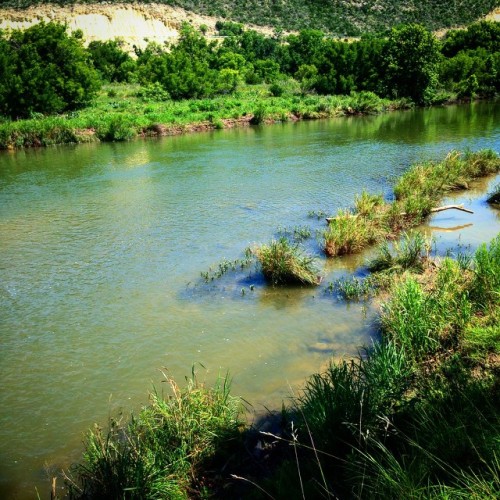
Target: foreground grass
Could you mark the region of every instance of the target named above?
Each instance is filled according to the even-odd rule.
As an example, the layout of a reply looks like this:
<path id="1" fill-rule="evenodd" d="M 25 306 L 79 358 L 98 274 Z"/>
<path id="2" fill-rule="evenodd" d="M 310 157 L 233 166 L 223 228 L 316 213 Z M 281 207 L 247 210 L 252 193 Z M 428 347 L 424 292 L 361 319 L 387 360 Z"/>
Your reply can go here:
<path id="1" fill-rule="evenodd" d="M 229 395 L 229 382 L 227 378 L 219 379 L 215 386 L 210 388 L 199 383 L 194 374 L 185 387 L 181 388 L 172 380 L 167 378 L 171 391 L 167 397 L 160 396 L 156 391 L 151 394 L 149 405 L 143 408 L 137 417 L 133 417 L 125 423 L 112 421 L 106 432 L 96 425 L 86 436 L 84 460 L 81 464 L 75 465 L 68 475 L 67 480 L 71 498 L 186 498 L 193 489 L 203 490 L 205 486 L 199 476 L 200 470 L 216 460 L 218 455 L 227 451 L 240 436 L 240 420 L 241 406 L 237 399 Z"/>
<path id="2" fill-rule="evenodd" d="M 174 135 L 189 132 L 227 128 L 242 125 L 291 120 L 324 118 L 349 114 L 376 113 L 387 110 L 408 107 L 408 102 L 383 100 L 370 92 L 353 93 L 349 96 L 331 96 L 301 95 L 296 88 L 287 89 L 281 97 L 273 97 L 267 85 L 243 86 L 234 94 L 218 98 L 178 101 L 162 100 L 157 91 L 149 93 L 137 85 L 114 84 L 103 87 L 97 99 L 89 108 L 59 116 L 46 117 L 41 116 L 26 120 L 0 122 L 0 149 L 46 146 L 55 144 L 129 140 L 138 136 Z"/>

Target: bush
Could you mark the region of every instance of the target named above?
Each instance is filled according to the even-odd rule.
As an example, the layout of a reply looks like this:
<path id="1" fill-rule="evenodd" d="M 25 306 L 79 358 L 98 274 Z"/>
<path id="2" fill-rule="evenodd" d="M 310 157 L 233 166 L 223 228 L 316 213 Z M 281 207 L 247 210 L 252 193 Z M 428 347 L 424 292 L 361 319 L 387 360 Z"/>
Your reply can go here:
<path id="1" fill-rule="evenodd" d="M 66 26 L 54 23 L 45 23 L 41 22 L 23 31 L 14 29 L 9 36 L 0 31 L 0 113 L 13 118 L 29 117 L 33 113 L 50 114 L 80 108 L 88 104 L 99 88 L 100 84 L 97 72 L 93 68 L 88 53 L 83 47 L 79 34 L 68 35 Z"/>

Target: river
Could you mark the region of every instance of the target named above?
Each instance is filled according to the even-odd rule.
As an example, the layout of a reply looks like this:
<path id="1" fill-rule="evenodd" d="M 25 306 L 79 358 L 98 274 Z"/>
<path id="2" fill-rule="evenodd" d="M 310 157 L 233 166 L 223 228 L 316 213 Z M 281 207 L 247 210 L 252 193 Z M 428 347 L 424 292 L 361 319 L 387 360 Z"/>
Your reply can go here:
<path id="1" fill-rule="evenodd" d="M 324 227 L 324 221 L 307 215 L 312 211 L 335 212 L 338 208 L 352 205 L 354 195 L 364 189 L 391 197 L 391 182 L 414 162 L 441 157 L 452 149 L 500 148 L 500 103 L 481 102 L 469 105 L 248 128 L 118 144 L 92 144 L 0 153 L 0 414 L 0 498 L 46 498 L 49 491 L 47 475 L 81 457 L 83 434 L 95 421 L 105 425 L 109 415 L 136 410 L 147 401 L 150 388 L 162 388 L 162 368 L 181 382 L 194 365 L 202 380 L 229 372 L 233 379 L 232 392 L 250 401 L 253 413 L 280 406 L 281 400 L 299 389 L 306 377 L 326 364 L 331 357 L 352 356 L 374 333 L 374 315 L 369 304 L 343 304 L 324 291 L 333 278 L 357 271 L 368 254 L 328 261 L 320 256 L 325 276 L 323 287 L 274 289 L 265 285 L 254 268 L 231 273 L 206 285 L 199 275 L 224 259 L 238 259 L 247 246 L 270 241 L 280 227 L 309 226 L 314 231 Z M 486 206 L 483 195 L 499 178 L 480 182 L 476 189 L 454 197 L 476 211 L 474 215 L 451 211 L 436 214 L 425 229 L 435 237 L 437 252 L 459 245 L 472 249 L 496 235 L 500 228 L 500 213 Z M 321 253 L 315 237 L 306 244 L 309 251 Z"/>

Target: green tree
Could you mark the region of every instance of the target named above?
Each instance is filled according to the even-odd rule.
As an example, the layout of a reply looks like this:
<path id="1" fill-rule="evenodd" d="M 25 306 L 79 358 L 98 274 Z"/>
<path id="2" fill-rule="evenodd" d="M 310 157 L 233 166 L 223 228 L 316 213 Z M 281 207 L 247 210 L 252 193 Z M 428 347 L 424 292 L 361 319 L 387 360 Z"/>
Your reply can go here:
<path id="1" fill-rule="evenodd" d="M 101 74 L 106 81 L 113 82 L 121 82 L 130 81 L 135 69 L 135 61 L 123 49 L 123 42 L 116 40 L 110 40 L 106 41 L 94 41 L 89 44 L 88 49 L 92 57 L 94 66 Z"/>
<path id="2" fill-rule="evenodd" d="M 0 101 L 0 113 L 13 118 L 27 117 L 34 113 L 57 113 L 86 106 L 100 86 L 99 76 L 93 67 L 88 52 L 84 49 L 80 34 L 68 35 L 66 27 L 59 24 L 42 22 L 23 31 L 15 29 L 9 36 L 4 33 L 0 33 Z"/>
<path id="3" fill-rule="evenodd" d="M 440 57 L 439 44 L 434 35 L 418 24 L 409 24 L 397 28 L 393 28 L 389 37 L 385 52 L 385 62 L 387 94 L 396 97 L 409 97 L 417 103 L 424 103 L 430 93 L 437 84 L 437 76 L 438 62 Z"/>

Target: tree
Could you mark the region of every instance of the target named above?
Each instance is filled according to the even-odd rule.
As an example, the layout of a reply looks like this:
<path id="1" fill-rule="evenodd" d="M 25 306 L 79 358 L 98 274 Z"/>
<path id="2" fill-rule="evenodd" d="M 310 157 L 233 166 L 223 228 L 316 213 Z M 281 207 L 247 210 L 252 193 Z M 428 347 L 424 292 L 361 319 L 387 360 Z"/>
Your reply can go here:
<path id="1" fill-rule="evenodd" d="M 85 106 L 96 93 L 100 85 L 99 77 L 90 60 L 88 52 L 84 49 L 80 34 L 68 35 L 65 26 L 59 24 L 42 22 L 23 31 L 15 29 L 9 36 L 4 33 L 0 33 L 0 93 L 0 113 L 13 118 L 27 117 L 34 113 L 57 113 Z"/>
<path id="2" fill-rule="evenodd" d="M 94 41 L 89 44 L 88 49 L 92 57 L 94 66 L 101 74 L 106 81 L 113 82 L 122 82 L 129 81 L 135 69 L 135 64 L 133 60 L 122 48 L 123 42 L 116 40 L 109 40 L 107 41 Z"/>
<path id="3" fill-rule="evenodd" d="M 422 26 L 415 24 L 410 24 L 397 28 L 393 28 L 389 37 L 385 52 L 385 62 L 387 94 L 396 97 L 409 97 L 417 103 L 424 103 L 437 82 L 437 67 L 440 56 L 439 45 L 436 38 Z"/>

